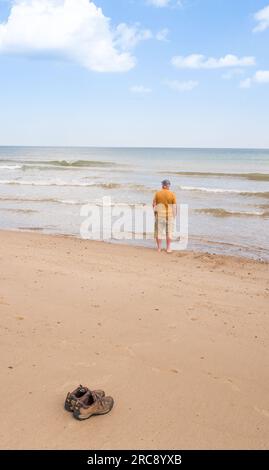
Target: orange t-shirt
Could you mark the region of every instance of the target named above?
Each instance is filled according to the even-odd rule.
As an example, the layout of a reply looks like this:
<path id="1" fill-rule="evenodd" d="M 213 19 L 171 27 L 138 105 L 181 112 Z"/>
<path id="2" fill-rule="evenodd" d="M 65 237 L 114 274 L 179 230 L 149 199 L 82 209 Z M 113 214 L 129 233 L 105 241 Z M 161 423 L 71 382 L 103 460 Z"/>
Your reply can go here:
<path id="1" fill-rule="evenodd" d="M 173 215 L 173 211 L 172 206 L 176 204 L 176 195 L 171 191 L 166 189 L 162 189 L 156 193 L 154 199 L 155 209 L 156 213 L 157 211 L 158 217 L 172 217 Z"/>

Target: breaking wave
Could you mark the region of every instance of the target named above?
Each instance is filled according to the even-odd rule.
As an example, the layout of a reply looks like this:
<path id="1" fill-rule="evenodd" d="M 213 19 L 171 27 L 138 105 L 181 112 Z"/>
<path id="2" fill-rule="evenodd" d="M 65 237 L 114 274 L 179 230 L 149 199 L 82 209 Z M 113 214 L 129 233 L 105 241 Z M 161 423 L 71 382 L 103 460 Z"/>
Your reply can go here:
<path id="1" fill-rule="evenodd" d="M 5 185 L 14 185 L 37 186 L 56 186 L 79 187 L 92 187 L 106 189 L 117 189 L 141 191 L 146 192 L 150 192 L 155 191 L 143 185 L 138 185 L 129 183 L 125 184 L 117 183 L 105 183 L 87 182 L 83 182 L 79 180 L 72 180 L 68 181 L 59 179 L 51 180 L 28 180 L 15 179 L 11 180 L 0 180 L 0 184 Z"/>
<path id="2" fill-rule="evenodd" d="M 21 169 L 22 167 L 22 165 L 17 165 L 18 164 L 14 165 L 0 165 L 0 170 L 4 169 L 5 170 L 14 170 Z"/>
<path id="3" fill-rule="evenodd" d="M 114 162 L 107 161 L 89 160 L 31 160 L 22 160 L 16 161 L 14 165 L 14 160 L 4 160 L 5 163 L 13 163 L 13 165 L 4 165 L 6 166 L 22 168 L 24 169 L 31 168 L 49 168 L 53 167 L 68 168 L 81 168 L 102 167 L 113 167 L 118 165 Z"/>
<path id="4" fill-rule="evenodd" d="M 233 189 L 210 188 L 202 187 L 184 186 L 181 186 L 180 189 L 187 191 L 207 192 L 208 193 L 218 193 L 237 194 L 245 196 L 254 196 L 266 198 L 269 198 L 269 190 L 268 192 L 264 191 L 248 191 Z"/>
<path id="5" fill-rule="evenodd" d="M 267 173 L 236 173 L 214 172 L 198 172 L 186 171 L 182 171 L 180 172 L 174 172 L 173 174 L 181 176 L 202 177 L 212 177 L 233 178 L 241 178 L 249 180 L 258 181 L 269 181 L 269 174 Z"/>
<path id="6" fill-rule="evenodd" d="M 269 211 L 232 211 L 219 208 L 204 208 L 202 209 L 196 209 L 195 211 L 196 213 L 210 215 L 216 217 L 265 217 L 269 217 Z"/>

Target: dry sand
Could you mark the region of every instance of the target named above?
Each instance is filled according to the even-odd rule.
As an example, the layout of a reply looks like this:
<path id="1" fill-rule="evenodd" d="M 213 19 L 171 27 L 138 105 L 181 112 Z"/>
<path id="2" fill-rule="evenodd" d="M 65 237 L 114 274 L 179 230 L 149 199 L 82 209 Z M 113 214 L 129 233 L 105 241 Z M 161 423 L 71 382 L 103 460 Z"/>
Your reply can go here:
<path id="1" fill-rule="evenodd" d="M 1 231 L 0 236 L 0 298 L 1 410 L 0 449 L 264 449 L 269 447 L 269 369 L 268 364 L 269 314 L 269 265 L 242 259 L 191 253 L 159 254 L 152 250 L 84 241 L 67 237 Z M 80 422 L 63 409 L 65 394 L 80 383 L 103 389 L 116 400 L 111 414 Z"/>

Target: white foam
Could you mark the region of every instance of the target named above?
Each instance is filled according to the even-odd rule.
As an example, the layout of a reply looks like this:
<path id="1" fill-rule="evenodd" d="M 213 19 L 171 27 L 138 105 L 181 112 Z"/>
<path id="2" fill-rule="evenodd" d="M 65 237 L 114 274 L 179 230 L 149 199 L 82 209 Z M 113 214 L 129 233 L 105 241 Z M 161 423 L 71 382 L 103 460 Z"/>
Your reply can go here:
<path id="1" fill-rule="evenodd" d="M 180 189 L 188 191 L 196 191 L 214 193 L 221 193 L 240 194 L 246 194 L 244 195 L 251 194 L 262 194 L 265 192 L 263 191 L 251 191 L 232 189 L 210 188 L 202 187 L 184 186 L 180 186 Z"/>
<path id="2" fill-rule="evenodd" d="M 76 186 L 89 187 L 94 185 L 94 183 L 86 183 L 73 180 L 72 181 L 52 180 L 27 181 L 25 180 L 0 180 L 0 184 L 5 185 L 20 185 L 41 186 Z"/>
<path id="3" fill-rule="evenodd" d="M 20 165 L 0 165 L 0 170 L 2 169 L 13 170 L 20 169 L 23 167 Z"/>

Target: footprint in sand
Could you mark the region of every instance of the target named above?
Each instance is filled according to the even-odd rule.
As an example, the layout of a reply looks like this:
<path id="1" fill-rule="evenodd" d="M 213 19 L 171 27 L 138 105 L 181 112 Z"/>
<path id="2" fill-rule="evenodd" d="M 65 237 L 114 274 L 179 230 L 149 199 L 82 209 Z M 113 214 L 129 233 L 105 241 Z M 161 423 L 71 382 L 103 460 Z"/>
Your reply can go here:
<path id="1" fill-rule="evenodd" d="M 225 384 L 227 384 L 231 386 L 232 390 L 236 392 L 240 392 L 240 388 L 231 380 L 233 379 L 227 378 L 223 378 L 222 381 Z"/>
<path id="2" fill-rule="evenodd" d="M 269 411 L 264 409 L 261 409 L 256 406 L 254 406 L 254 410 L 260 414 L 268 418 L 269 418 Z"/>
<path id="3" fill-rule="evenodd" d="M 126 350 L 131 357 L 135 357 L 136 356 L 134 352 L 130 347 L 126 347 Z"/>
<path id="4" fill-rule="evenodd" d="M 134 351 L 133 350 L 133 349 L 128 346 L 120 344 L 116 344 L 115 347 L 121 349 L 123 351 L 128 353 L 130 355 L 128 356 L 134 357 L 136 356 Z"/>
<path id="5" fill-rule="evenodd" d="M 224 384 L 230 385 L 233 391 L 236 392 L 240 392 L 240 388 L 234 383 L 232 379 L 223 377 L 214 376 L 212 377 L 216 380 L 219 380 Z M 208 373 L 208 375 L 213 375 L 210 373 Z"/>
<path id="6" fill-rule="evenodd" d="M 154 372 L 161 373 L 165 373 L 170 372 L 168 373 L 178 374 L 182 372 L 180 370 L 175 368 L 169 369 L 162 369 L 157 367 L 153 367 L 150 369 Z"/>

